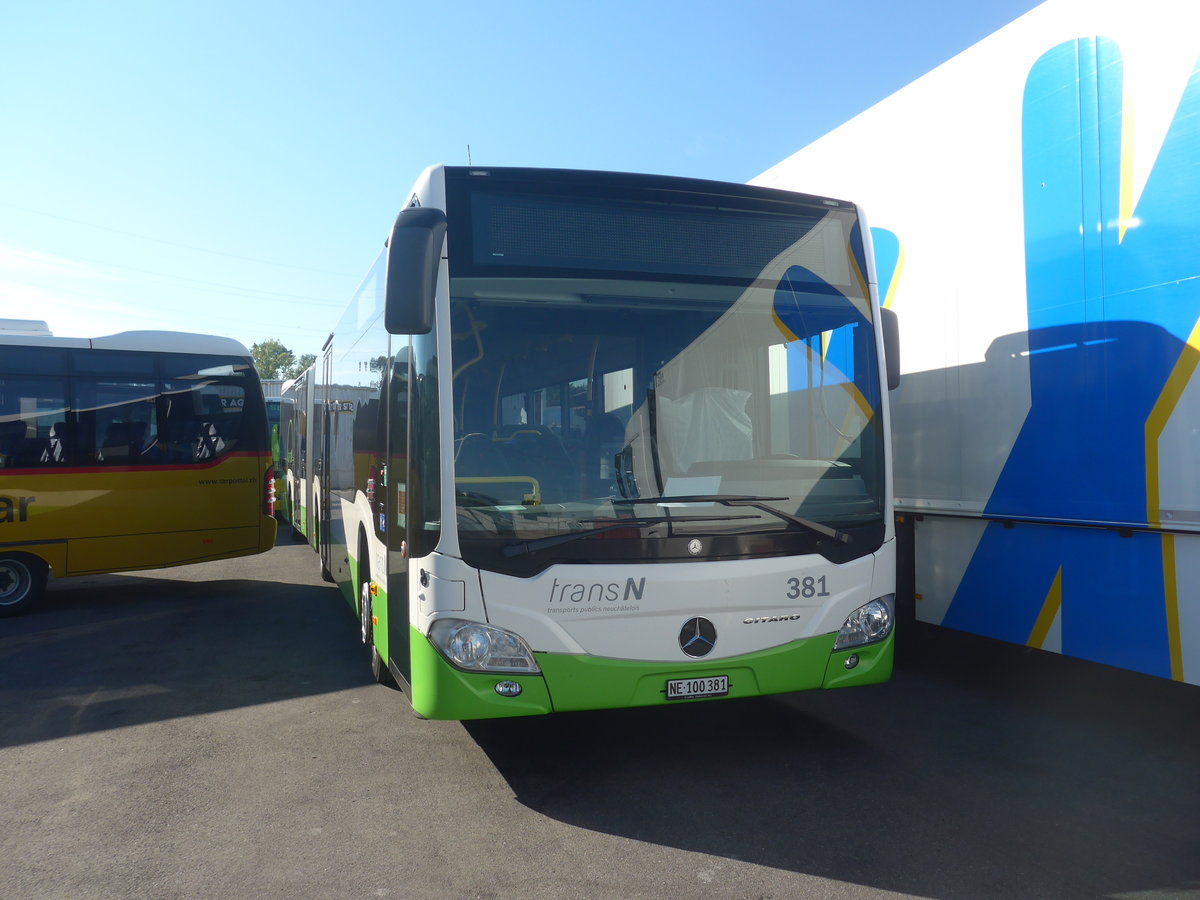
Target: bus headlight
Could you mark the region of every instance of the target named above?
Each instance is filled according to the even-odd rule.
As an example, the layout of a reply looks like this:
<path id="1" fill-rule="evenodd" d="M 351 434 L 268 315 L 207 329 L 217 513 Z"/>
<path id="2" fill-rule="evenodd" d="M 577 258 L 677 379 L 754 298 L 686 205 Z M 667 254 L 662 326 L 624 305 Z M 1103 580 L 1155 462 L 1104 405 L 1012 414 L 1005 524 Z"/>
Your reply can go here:
<path id="1" fill-rule="evenodd" d="M 437 619 L 430 631 L 430 638 L 435 647 L 455 666 L 468 671 L 518 673 L 536 673 L 540 671 L 527 644 L 516 634 L 486 624 L 458 619 Z"/>
<path id="2" fill-rule="evenodd" d="M 886 639 L 891 632 L 894 624 L 894 595 L 888 595 L 871 601 L 857 609 L 848 616 L 838 633 L 833 649 L 837 651 L 857 646 L 878 642 Z"/>

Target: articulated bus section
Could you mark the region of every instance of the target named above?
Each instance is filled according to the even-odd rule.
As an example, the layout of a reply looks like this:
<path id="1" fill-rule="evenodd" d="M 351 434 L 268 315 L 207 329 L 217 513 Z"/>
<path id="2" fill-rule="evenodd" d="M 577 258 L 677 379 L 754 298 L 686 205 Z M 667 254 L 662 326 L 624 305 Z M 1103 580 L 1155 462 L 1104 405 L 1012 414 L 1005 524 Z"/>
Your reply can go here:
<path id="1" fill-rule="evenodd" d="M 282 458 L 282 469 L 277 474 L 281 488 L 277 509 L 280 520 L 299 539 L 313 543 L 315 536 L 313 522 L 314 504 L 312 498 L 314 479 L 310 464 L 319 458 L 319 454 L 314 455 L 309 448 L 317 446 L 322 405 L 315 398 L 315 370 L 310 367 L 295 379 L 285 383 L 282 390 L 280 426 L 280 451 Z"/>

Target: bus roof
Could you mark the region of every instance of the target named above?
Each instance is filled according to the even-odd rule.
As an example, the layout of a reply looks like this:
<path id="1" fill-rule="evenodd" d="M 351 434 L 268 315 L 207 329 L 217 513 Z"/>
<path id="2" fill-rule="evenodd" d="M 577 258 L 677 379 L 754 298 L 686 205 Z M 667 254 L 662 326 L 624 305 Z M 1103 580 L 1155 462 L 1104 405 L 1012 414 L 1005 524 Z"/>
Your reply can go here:
<path id="1" fill-rule="evenodd" d="M 35 320 L 4 318 L 0 318 L 0 334 L 9 335 L 35 335 L 48 337 L 52 335 L 46 322 L 41 320 Z"/>
<path id="2" fill-rule="evenodd" d="M 249 353 L 241 343 L 231 338 L 211 335 L 164 331 L 131 331 L 89 339 L 85 338 L 54 337 L 47 334 L 16 334 L 0 332 L 0 345 L 40 346 L 66 348 L 124 350 L 134 351 L 228 355 L 248 357 Z"/>

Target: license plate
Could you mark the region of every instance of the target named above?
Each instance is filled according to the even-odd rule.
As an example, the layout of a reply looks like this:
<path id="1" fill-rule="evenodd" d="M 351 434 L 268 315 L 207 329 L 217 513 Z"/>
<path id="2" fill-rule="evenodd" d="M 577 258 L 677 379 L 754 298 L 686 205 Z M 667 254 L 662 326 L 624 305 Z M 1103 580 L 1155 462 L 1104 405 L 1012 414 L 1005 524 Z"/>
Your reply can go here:
<path id="1" fill-rule="evenodd" d="M 729 688 L 728 676 L 722 675 L 686 679 L 668 680 L 666 684 L 665 694 L 667 700 L 688 699 L 723 696 L 728 694 Z"/>

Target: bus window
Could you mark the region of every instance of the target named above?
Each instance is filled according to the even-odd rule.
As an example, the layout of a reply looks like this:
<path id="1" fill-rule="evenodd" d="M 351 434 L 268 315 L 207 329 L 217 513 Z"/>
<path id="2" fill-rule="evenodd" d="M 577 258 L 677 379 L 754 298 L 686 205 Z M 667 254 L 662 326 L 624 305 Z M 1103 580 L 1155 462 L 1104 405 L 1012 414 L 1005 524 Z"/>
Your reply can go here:
<path id="1" fill-rule="evenodd" d="M 65 463 L 65 429 L 66 408 L 64 379 L 46 376 L 7 376 L 0 380 L 0 468 L 35 467 Z"/>
<path id="2" fill-rule="evenodd" d="M 178 461 L 203 463 L 232 452 L 239 442 L 244 395 L 239 387 L 227 385 L 190 385 L 170 382 L 166 385 L 168 401 L 167 424 L 169 452 Z"/>
<path id="3" fill-rule="evenodd" d="M 74 382 L 79 432 L 94 462 L 109 465 L 141 465 L 149 461 L 144 457 L 157 443 L 157 429 L 155 401 L 158 392 L 156 383 L 79 377 Z"/>

